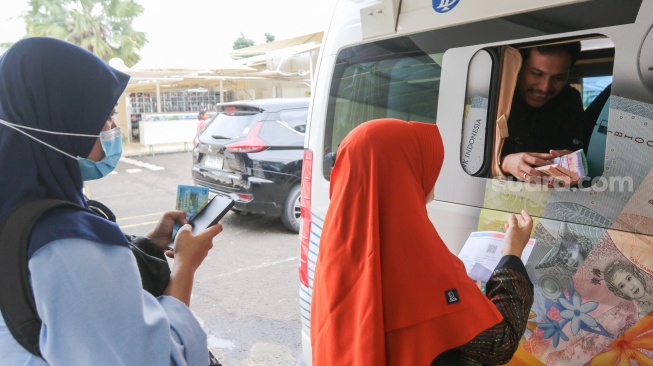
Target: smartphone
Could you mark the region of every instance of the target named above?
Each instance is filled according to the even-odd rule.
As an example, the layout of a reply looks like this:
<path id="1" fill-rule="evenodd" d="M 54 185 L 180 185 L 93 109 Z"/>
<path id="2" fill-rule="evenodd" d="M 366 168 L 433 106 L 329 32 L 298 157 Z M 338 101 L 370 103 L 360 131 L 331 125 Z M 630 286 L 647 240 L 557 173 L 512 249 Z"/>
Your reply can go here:
<path id="1" fill-rule="evenodd" d="M 218 223 L 221 218 L 234 206 L 234 200 L 226 196 L 217 195 L 205 205 L 200 212 L 195 215 L 189 222 L 192 227 L 192 233 L 195 235 L 199 234 L 207 228 Z M 174 245 L 174 236 L 170 246 L 171 250 Z"/>
<path id="2" fill-rule="evenodd" d="M 234 200 L 226 196 L 217 195 L 207 203 L 199 213 L 192 218 L 189 222 L 193 227 L 192 233 L 195 235 L 205 230 L 205 229 L 218 223 L 221 218 L 234 206 Z"/>

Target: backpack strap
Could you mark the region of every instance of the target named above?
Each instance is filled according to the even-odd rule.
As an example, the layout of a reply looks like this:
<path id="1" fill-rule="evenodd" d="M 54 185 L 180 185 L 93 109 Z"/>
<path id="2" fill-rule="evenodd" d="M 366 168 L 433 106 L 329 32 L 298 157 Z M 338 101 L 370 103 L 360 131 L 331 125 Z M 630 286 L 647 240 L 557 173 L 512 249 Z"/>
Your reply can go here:
<path id="1" fill-rule="evenodd" d="M 10 332 L 19 344 L 34 355 L 41 356 L 39 344 L 41 321 L 37 313 L 34 298 L 30 284 L 27 253 L 32 228 L 43 214 L 57 207 L 83 208 L 73 203 L 60 200 L 46 199 L 39 199 L 19 204 L 0 225 L 0 278 L 4 279 L 0 283 L 0 309 Z"/>

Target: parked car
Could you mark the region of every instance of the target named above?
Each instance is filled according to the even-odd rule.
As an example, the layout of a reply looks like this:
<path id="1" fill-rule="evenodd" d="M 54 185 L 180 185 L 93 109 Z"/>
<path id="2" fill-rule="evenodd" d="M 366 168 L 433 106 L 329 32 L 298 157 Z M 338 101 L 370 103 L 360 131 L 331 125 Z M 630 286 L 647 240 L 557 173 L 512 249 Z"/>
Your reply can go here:
<path id="1" fill-rule="evenodd" d="M 232 210 L 243 213 L 254 213 L 279 217 L 286 228 L 299 233 L 300 221 L 300 182 L 309 98 L 278 98 L 224 103 L 217 104 L 217 114 L 208 124 L 201 134 L 193 152 L 192 178 L 196 185 L 208 187 L 213 193 L 227 195 L 234 199 L 235 204 Z"/>

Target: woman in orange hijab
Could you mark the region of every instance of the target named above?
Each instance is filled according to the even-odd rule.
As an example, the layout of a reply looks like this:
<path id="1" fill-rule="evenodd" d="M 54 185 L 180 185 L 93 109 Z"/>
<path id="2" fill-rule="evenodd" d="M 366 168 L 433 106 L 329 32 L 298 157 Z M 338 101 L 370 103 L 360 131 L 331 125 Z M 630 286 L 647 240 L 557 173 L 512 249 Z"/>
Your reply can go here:
<path id="1" fill-rule="evenodd" d="M 520 216 L 510 215 L 502 259 L 486 286 L 487 298 L 467 275 L 463 264 L 444 244 L 428 217 L 425 204 L 433 199 L 434 187 L 443 162 L 444 149 L 437 125 L 391 119 L 380 119 L 364 123 L 351 131 L 341 144 L 331 176 L 330 203 L 323 228 L 315 274 L 311 313 L 312 366 L 337 365 L 384 366 L 455 365 L 508 362 L 515 351 L 525 328 L 529 311 L 533 301 L 533 288 L 520 257 L 531 233 L 532 220 L 524 210 Z"/>

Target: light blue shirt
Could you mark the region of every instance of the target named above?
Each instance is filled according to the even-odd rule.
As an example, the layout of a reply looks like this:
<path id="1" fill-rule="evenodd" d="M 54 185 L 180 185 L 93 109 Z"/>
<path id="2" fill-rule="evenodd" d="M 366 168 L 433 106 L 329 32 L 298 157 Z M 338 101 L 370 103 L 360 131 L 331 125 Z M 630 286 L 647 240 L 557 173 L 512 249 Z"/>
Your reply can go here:
<path id="1" fill-rule="evenodd" d="M 185 304 L 170 296 L 155 297 L 142 289 L 140 277 L 135 259 L 128 248 L 111 245 L 105 245 L 82 239 L 63 239 L 52 242 L 36 252 L 29 262 L 32 286 L 38 313 L 42 321 L 40 336 L 40 347 L 44 360 L 33 355 L 19 345 L 10 333 L 3 318 L 0 316 L 0 365 L 84 365 L 199 365 L 206 366 L 208 362 L 207 337 L 197 320 Z"/>

